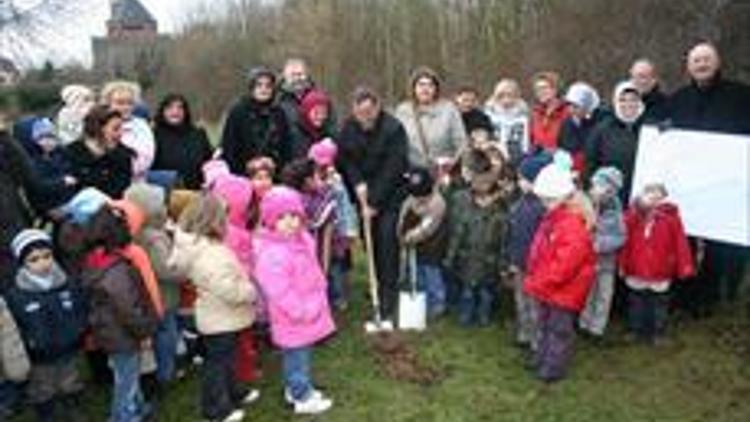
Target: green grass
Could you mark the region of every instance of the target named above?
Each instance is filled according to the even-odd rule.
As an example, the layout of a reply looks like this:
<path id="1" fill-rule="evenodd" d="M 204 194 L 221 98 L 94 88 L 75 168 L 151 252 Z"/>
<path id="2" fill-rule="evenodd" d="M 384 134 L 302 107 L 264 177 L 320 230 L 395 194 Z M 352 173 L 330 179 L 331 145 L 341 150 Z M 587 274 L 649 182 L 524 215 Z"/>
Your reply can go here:
<path id="1" fill-rule="evenodd" d="M 359 264 L 357 271 L 357 302 L 340 318 L 338 336 L 315 350 L 314 380 L 336 399 L 335 406 L 328 414 L 314 418 L 295 418 L 304 421 L 536 421 L 750 421 L 750 321 L 747 314 L 725 312 L 722 316 L 698 322 L 688 321 L 672 326 L 674 344 L 662 349 L 626 344 L 620 340 L 623 330 L 620 323 L 613 324 L 610 343 L 598 347 L 579 338 L 573 366 L 568 379 L 548 389 L 533 379 L 522 367 L 519 353 L 511 341 L 507 294 L 503 303 L 506 307 L 505 315 L 492 327 L 483 329 L 461 329 L 453 318 L 446 318 L 431 326 L 425 334 L 406 334 L 406 341 L 415 348 L 423 365 L 439 369 L 444 377 L 432 385 L 421 385 L 389 378 L 377 363 L 367 335 L 362 332 L 362 321 L 368 316 L 368 308 L 364 302 L 364 272 Z M 263 359 L 265 377 L 260 384 L 263 397 L 248 413 L 247 421 L 274 421 L 295 419 L 282 402 L 278 354 L 267 350 Z M 170 391 L 159 413 L 159 421 L 199 421 L 197 374 Z M 106 408 L 103 395 L 95 393 L 90 396 L 93 414 L 103 415 Z"/>

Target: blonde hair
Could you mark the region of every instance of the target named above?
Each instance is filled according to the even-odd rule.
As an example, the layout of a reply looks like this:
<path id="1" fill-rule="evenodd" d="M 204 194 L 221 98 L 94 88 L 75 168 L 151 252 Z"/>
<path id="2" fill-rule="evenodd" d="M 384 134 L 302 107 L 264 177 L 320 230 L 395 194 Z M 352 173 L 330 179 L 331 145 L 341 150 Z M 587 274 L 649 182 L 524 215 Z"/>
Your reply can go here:
<path id="1" fill-rule="evenodd" d="M 114 80 L 106 83 L 101 90 L 100 95 L 100 103 L 107 105 L 111 102 L 111 97 L 115 92 L 126 91 L 130 93 L 135 104 L 141 101 L 141 88 L 137 83 L 124 80 Z"/>
<path id="2" fill-rule="evenodd" d="M 491 102 L 496 102 L 498 99 L 500 91 L 506 90 L 511 91 L 517 99 L 521 99 L 521 89 L 520 85 L 516 80 L 508 78 L 503 78 L 497 83 L 491 96 L 488 101 Z"/>
<path id="3" fill-rule="evenodd" d="M 224 202 L 211 193 L 204 193 L 190 203 L 186 209 L 181 214 L 178 222 L 180 229 L 186 232 L 220 241 L 224 238 L 227 226 L 227 208 Z"/>

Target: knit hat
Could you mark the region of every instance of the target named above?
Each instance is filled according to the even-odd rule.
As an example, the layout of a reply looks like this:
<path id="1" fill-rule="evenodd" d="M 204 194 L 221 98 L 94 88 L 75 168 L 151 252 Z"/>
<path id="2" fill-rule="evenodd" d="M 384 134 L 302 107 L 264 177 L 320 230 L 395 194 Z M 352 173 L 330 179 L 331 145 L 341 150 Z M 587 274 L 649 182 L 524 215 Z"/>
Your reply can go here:
<path id="1" fill-rule="evenodd" d="M 279 186 L 273 188 L 267 192 L 260 204 L 261 221 L 265 227 L 273 228 L 278 220 L 286 213 L 293 213 L 300 216 L 301 218 L 305 218 L 305 210 L 301 196 L 296 190 L 283 186 Z"/>
<path id="2" fill-rule="evenodd" d="M 61 212 L 77 224 L 84 224 L 106 204 L 111 200 L 108 196 L 95 188 L 89 187 L 79 192 L 67 203 L 60 208 Z"/>
<path id="3" fill-rule="evenodd" d="M 614 167 L 609 166 L 600 168 L 591 176 L 591 185 L 603 186 L 611 189 L 612 191 L 617 192 L 623 187 L 623 176 L 621 171 Z"/>
<path id="4" fill-rule="evenodd" d="M 431 173 L 427 168 L 421 167 L 415 167 L 405 175 L 406 181 L 406 189 L 408 194 L 417 197 L 424 197 L 429 195 L 433 192 L 434 186 L 434 179 Z"/>
<path id="5" fill-rule="evenodd" d="M 47 249 L 53 249 L 53 243 L 51 237 L 47 232 L 37 229 L 25 229 L 18 233 L 11 242 L 11 248 L 17 260 L 22 263 L 25 259 L 33 250 L 42 248 Z"/>
<path id="6" fill-rule="evenodd" d="M 319 167 L 325 167 L 333 165 L 335 162 L 338 150 L 336 145 L 330 138 L 326 138 L 312 145 L 308 153 L 308 158 L 312 159 Z"/>
<path id="7" fill-rule="evenodd" d="M 276 74 L 271 68 L 264 66 L 258 66 L 249 70 L 247 74 L 247 79 L 249 88 L 253 89 L 258 80 L 262 77 L 267 77 L 271 79 L 271 82 L 275 87 L 277 79 Z"/>
<path id="8" fill-rule="evenodd" d="M 561 199 L 574 193 L 576 189 L 571 172 L 565 170 L 554 164 L 549 164 L 541 170 L 534 182 L 533 193 L 542 198 Z"/>
<path id="9" fill-rule="evenodd" d="M 37 143 L 43 139 L 47 138 L 51 138 L 56 139 L 55 126 L 50 119 L 46 118 L 40 118 L 35 121 L 32 126 L 32 132 L 31 137 L 32 141 Z"/>
<path id="10" fill-rule="evenodd" d="M 485 130 L 491 135 L 493 134 L 494 128 L 490 119 L 487 114 L 480 110 L 472 110 L 467 113 L 463 114 L 463 120 L 466 131 L 469 134 L 476 130 Z"/>
<path id="11" fill-rule="evenodd" d="M 546 152 L 542 152 L 534 155 L 525 157 L 521 162 L 519 168 L 519 173 L 523 179 L 533 183 L 536 178 L 543 168 L 552 163 L 553 159 L 552 155 Z"/>
<path id="12" fill-rule="evenodd" d="M 600 98 L 596 90 L 588 84 L 584 82 L 575 82 L 569 87 L 565 97 L 566 102 L 577 106 L 584 110 L 586 114 L 590 114 L 600 105 Z"/>
<path id="13" fill-rule="evenodd" d="M 228 205 L 228 221 L 234 225 L 243 227 L 247 225 L 249 207 L 253 197 L 253 190 L 252 185 L 249 179 L 231 174 L 221 175 L 215 179 L 210 189 L 210 191 L 223 200 Z"/>
<path id="14" fill-rule="evenodd" d="M 203 174 L 204 178 L 204 188 L 210 188 L 215 182 L 219 177 L 231 174 L 230 169 L 226 161 L 219 159 L 212 159 L 203 164 L 202 169 Z"/>

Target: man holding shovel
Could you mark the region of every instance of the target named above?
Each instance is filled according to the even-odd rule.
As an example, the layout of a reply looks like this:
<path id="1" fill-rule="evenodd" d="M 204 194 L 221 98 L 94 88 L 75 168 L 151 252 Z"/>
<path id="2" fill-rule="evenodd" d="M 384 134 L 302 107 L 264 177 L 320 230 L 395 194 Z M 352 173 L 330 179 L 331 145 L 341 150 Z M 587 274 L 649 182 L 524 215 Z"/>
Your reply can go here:
<path id="1" fill-rule="evenodd" d="M 358 87 L 352 95 L 351 116 L 345 122 L 337 139 L 341 153 L 339 164 L 348 186 L 355 191 L 365 229 L 370 229 L 365 237 L 372 241 L 372 250 L 367 250 L 374 268 L 370 269 L 371 282 L 375 281 L 373 303 L 378 305 L 375 314 L 376 324 L 391 317 L 395 311 L 398 292 L 397 284 L 399 276 L 399 254 L 396 230 L 400 208 L 404 197 L 404 175 L 408 169 L 407 147 L 408 143 L 406 133 L 400 122 L 390 114 L 382 110 L 379 96 L 370 88 Z"/>

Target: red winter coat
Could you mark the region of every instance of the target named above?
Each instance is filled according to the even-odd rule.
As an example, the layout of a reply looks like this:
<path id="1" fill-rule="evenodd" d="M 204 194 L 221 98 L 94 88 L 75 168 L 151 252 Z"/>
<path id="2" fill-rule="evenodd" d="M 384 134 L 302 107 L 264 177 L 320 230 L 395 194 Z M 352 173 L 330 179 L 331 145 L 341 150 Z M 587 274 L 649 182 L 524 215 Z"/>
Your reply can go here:
<path id="1" fill-rule="evenodd" d="M 672 204 L 665 203 L 656 206 L 651 212 L 645 212 L 634 205 L 625 213 L 625 221 L 627 232 L 627 240 L 620 254 L 619 258 L 621 271 L 627 276 L 633 276 L 646 280 L 660 281 L 691 277 L 694 273 L 695 269 L 692 255 L 682 223 L 677 206 Z"/>
<path id="2" fill-rule="evenodd" d="M 527 272 L 524 282 L 525 292 L 540 301 L 579 313 L 584 306 L 590 289 L 595 277 L 596 257 L 591 237 L 582 215 L 566 206 L 561 206 L 547 213 L 538 228 L 529 254 Z"/>
<path id="3" fill-rule="evenodd" d="M 531 130 L 531 143 L 535 146 L 547 149 L 556 149 L 558 145 L 558 138 L 564 121 L 570 114 L 567 104 L 558 99 L 554 99 L 550 105 L 536 103 L 533 108 L 530 122 Z"/>

